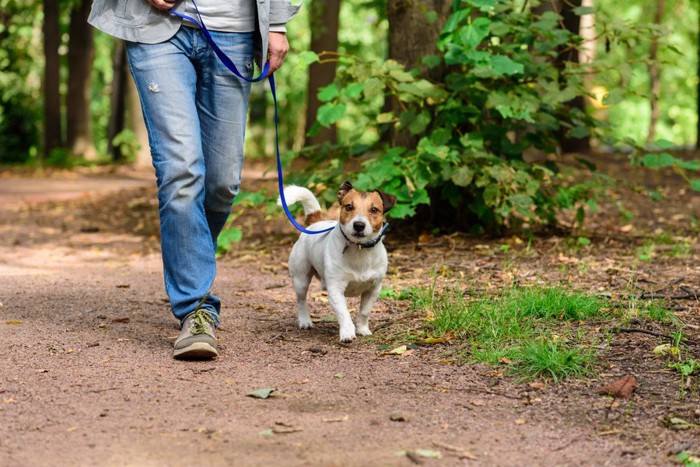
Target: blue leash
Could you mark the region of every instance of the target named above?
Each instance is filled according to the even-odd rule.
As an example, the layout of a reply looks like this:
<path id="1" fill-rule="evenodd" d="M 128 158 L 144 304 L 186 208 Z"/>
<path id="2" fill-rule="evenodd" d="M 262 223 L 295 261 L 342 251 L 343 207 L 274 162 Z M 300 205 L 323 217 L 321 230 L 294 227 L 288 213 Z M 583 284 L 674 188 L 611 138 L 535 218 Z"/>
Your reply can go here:
<path id="1" fill-rule="evenodd" d="M 281 157 L 279 147 L 279 128 L 278 105 L 274 75 L 270 74 L 268 78 L 274 103 L 275 140 L 276 146 L 277 171 L 278 181 L 278 188 L 282 207 L 289 221 L 300 231 L 307 234 L 318 234 L 327 232 L 334 229 L 335 226 L 326 229 L 315 231 L 309 230 L 305 228 L 296 221 L 290 211 L 284 195 L 284 187 Z M 264 79 L 268 75 L 270 65 L 269 61 L 265 62 L 262 70 L 259 76 L 255 78 L 247 78 L 240 73 L 232 60 L 221 50 L 213 39 L 210 33 L 204 24 L 195 1 L 192 1 L 199 20 L 189 16 L 177 12 L 172 9 L 167 10 L 172 14 L 196 25 L 201 31 L 219 59 L 234 75 L 243 80 L 251 83 L 258 82 Z"/>

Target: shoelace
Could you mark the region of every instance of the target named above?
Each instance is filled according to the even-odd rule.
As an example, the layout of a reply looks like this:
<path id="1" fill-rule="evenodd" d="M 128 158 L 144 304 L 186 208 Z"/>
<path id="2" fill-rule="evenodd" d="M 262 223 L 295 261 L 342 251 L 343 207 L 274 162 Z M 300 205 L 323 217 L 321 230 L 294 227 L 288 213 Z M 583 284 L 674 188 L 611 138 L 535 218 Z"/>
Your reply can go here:
<path id="1" fill-rule="evenodd" d="M 192 319 L 192 324 L 190 330 L 191 334 L 196 335 L 206 334 L 206 328 L 207 324 L 214 325 L 214 320 L 206 311 L 202 309 L 197 309 L 193 314 Z"/>

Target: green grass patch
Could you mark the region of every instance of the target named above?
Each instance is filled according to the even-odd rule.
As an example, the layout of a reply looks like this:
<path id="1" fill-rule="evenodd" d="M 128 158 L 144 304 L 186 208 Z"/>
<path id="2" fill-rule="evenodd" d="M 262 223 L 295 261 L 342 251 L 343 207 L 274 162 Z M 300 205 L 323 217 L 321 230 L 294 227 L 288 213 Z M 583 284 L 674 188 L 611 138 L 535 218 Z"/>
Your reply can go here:
<path id="1" fill-rule="evenodd" d="M 571 329 L 575 323 L 586 319 L 607 317 L 611 311 L 606 299 L 558 287 L 542 288 L 519 288 L 509 289 L 499 296 L 468 299 L 459 291 L 449 289 L 438 294 L 433 287 L 414 292 L 412 297 L 413 307 L 427 311 L 431 334 L 437 337 L 447 335 L 467 341 L 465 357 L 467 361 L 492 363 L 507 362 L 512 370 L 527 379 L 548 377 L 556 381 L 566 377 L 583 375 L 590 369 L 595 357 L 594 351 L 572 341 L 586 339 L 584 335 L 573 336 Z"/>

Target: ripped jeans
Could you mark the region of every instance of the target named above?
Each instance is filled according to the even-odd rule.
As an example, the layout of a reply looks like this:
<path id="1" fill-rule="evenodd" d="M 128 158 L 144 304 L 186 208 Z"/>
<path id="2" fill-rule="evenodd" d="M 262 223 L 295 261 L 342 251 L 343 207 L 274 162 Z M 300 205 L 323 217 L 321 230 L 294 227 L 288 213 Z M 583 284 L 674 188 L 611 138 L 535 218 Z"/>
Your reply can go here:
<path id="1" fill-rule="evenodd" d="M 200 308 L 206 309 L 218 325 L 221 306 L 219 298 L 210 293 L 216 274 L 216 241 L 230 213 L 232 202 L 239 189 L 243 160 L 243 148 L 250 84 L 238 78 L 220 62 L 198 29 L 183 26 L 174 37 L 164 43 L 150 44 L 127 42 L 128 62 L 139 93 L 157 179 L 162 253 L 165 287 L 174 316 L 182 321 L 204 300 Z M 229 33 L 210 31 L 219 46 L 233 61 L 244 76 L 253 77 L 253 33 Z"/>

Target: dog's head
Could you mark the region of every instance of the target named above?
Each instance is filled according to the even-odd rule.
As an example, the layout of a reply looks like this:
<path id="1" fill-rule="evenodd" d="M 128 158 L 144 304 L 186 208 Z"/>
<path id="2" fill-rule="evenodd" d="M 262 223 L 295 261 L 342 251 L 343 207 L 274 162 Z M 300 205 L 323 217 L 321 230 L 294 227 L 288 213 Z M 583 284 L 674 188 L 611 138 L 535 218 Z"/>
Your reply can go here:
<path id="1" fill-rule="evenodd" d="M 396 202 L 396 197 L 378 190 L 367 192 L 355 190 L 349 181 L 345 181 L 341 186 L 337 194 L 337 198 L 340 206 L 340 222 L 342 230 L 347 238 L 362 243 L 369 241 L 379 234 L 384 222 L 384 214 L 392 208 Z"/>

